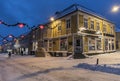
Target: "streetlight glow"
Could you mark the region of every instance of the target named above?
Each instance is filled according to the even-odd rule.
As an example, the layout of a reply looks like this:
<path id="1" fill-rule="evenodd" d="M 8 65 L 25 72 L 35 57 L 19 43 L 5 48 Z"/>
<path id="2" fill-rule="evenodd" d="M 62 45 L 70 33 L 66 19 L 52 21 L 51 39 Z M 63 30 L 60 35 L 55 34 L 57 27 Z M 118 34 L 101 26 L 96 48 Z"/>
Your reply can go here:
<path id="1" fill-rule="evenodd" d="M 51 17 L 50 20 L 53 21 L 55 20 L 54 17 Z"/>
<path id="2" fill-rule="evenodd" d="M 113 6 L 112 11 L 113 12 L 118 12 L 118 11 L 120 8 L 120 6 Z"/>

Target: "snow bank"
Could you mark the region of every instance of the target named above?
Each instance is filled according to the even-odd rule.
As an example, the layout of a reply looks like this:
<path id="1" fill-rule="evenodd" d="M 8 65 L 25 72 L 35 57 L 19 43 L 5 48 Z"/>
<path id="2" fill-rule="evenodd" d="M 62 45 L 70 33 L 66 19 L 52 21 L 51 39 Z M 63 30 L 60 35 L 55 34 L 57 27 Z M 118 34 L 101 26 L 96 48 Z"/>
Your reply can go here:
<path id="1" fill-rule="evenodd" d="M 114 67 L 114 65 L 92 65 L 85 63 L 81 63 L 83 64 L 78 64 L 78 65 L 73 67 L 77 68 L 81 68 L 90 70 L 95 71 L 105 72 L 108 73 L 120 75 L 120 68 L 116 67 L 118 68 Z M 120 64 L 115 65 L 118 66 L 116 65 L 120 66 Z"/>

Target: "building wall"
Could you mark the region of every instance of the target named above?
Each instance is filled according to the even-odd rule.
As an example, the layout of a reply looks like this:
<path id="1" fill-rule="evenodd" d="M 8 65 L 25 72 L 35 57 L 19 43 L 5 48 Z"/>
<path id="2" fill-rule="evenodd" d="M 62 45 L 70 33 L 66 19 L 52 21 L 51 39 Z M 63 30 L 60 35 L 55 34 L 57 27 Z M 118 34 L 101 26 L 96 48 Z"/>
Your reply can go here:
<path id="1" fill-rule="evenodd" d="M 116 32 L 116 50 L 120 51 L 120 32 Z"/>
<path id="2" fill-rule="evenodd" d="M 44 33 L 44 40 L 48 39 L 48 45 L 45 47 L 50 49 L 47 51 L 64 51 L 71 52 L 75 51 L 75 47 L 74 43 L 76 39 L 75 36 L 80 35 L 80 36 L 82 35 L 84 37 L 79 39 L 82 40 L 83 44 L 83 52 L 87 54 L 92 53 L 111 52 L 116 50 L 115 45 L 115 41 L 116 41 L 115 37 L 116 37 L 114 28 L 114 24 L 104 19 L 97 16 L 88 14 L 83 12 L 78 11 L 73 13 L 72 13 L 54 21 L 48 24 L 47 23 L 47 28 L 45 29 L 43 35 Z M 87 19 L 87 24 L 88 26 L 84 32 L 79 33 L 81 27 L 85 27 L 84 24 L 85 19 Z M 67 47 L 63 49 L 61 49 L 63 44 L 67 45 Z M 92 28 L 91 24 L 92 22 L 94 26 Z M 97 34 L 98 30 L 101 33 Z M 93 46 L 94 50 L 91 51 L 91 50 Z M 68 22 L 70 22 L 70 28 L 69 26 Z M 99 30 L 98 27 L 98 22 L 99 24 Z M 115 47 L 114 48 L 114 49 L 111 48 Z M 107 42 L 104 41 L 106 40 Z M 114 47 L 113 45 L 114 43 Z"/>

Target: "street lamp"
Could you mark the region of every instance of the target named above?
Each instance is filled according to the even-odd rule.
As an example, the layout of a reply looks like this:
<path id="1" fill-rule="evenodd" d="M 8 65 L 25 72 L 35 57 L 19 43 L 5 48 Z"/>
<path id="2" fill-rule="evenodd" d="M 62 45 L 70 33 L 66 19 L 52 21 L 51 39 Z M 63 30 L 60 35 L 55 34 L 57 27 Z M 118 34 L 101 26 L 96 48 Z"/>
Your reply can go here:
<path id="1" fill-rule="evenodd" d="M 54 21 L 55 20 L 53 16 L 52 18 L 51 16 L 50 21 Z"/>
<path id="2" fill-rule="evenodd" d="M 113 6 L 112 8 L 112 12 L 118 12 L 120 8 L 120 6 Z"/>

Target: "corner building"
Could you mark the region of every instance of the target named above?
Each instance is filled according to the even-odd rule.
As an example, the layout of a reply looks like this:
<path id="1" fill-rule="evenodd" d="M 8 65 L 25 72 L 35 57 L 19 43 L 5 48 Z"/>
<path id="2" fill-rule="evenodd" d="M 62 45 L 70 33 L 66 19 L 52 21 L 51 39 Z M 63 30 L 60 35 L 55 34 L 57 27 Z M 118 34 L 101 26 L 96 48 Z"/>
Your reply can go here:
<path id="1" fill-rule="evenodd" d="M 42 29 L 43 36 L 42 40 L 43 44 L 43 46 L 46 50 L 48 52 L 54 55 L 55 54 L 61 54 L 64 56 L 65 54 L 65 56 L 69 54 L 79 55 L 80 54 L 93 54 L 100 53 L 113 52 L 116 50 L 115 43 L 116 39 L 115 38 L 115 27 L 113 23 L 106 19 L 100 16 L 86 8 L 81 6 L 77 4 L 74 4 L 69 7 L 65 9 L 60 12 L 56 12 L 55 16 L 55 20 L 45 24 L 45 27 L 43 31 Z"/>

